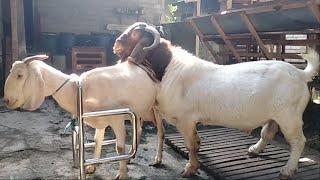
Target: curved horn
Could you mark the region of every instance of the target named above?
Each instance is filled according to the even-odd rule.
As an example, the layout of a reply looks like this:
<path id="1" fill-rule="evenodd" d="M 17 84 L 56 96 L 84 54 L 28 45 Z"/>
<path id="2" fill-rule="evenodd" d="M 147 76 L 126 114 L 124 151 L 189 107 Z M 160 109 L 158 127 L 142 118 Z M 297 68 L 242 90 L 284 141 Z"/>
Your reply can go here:
<path id="1" fill-rule="evenodd" d="M 154 39 L 153 44 L 147 47 L 144 47 L 143 50 L 146 51 L 154 49 L 160 42 L 160 33 L 153 27 L 148 25 L 148 26 L 145 27 L 144 30 L 150 33 L 154 36 Z"/>
<path id="2" fill-rule="evenodd" d="M 148 25 L 146 23 L 142 22 L 137 22 L 135 23 L 130 26 L 120 35 L 118 39 L 120 39 L 123 35 L 128 34 L 129 34 L 130 30 L 131 32 L 132 30 L 133 29 L 140 26 L 142 27 L 146 27 Z"/>
<path id="3" fill-rule="evenodd" d="M 48 59 L 48 56 L 44 54 L 40 54 L 42 55 L 37 55 L 28 57 L 23 59 L 22 62 L 26 63 L 27 64 L 34 60 L 38 60 L 42 61 L 43 60 Z"/>

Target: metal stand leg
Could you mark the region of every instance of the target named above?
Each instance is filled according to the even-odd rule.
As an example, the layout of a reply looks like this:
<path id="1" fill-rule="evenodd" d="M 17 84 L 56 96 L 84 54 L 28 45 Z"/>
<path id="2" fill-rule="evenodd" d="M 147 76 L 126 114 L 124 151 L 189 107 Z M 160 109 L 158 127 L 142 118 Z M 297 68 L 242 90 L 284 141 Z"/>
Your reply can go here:
<path id="1" fill-rule="evenodd" d="M 79 124 L 79 136 L 78 134 L 79 142 L 79 156 L 80 174 L 80 178 L 81 180 L 85 180 L 86 176 L 84 166 L 84 158 L 85 160 L 84 153 L 84 136 L 83 129 L 84 131 L 83 124 L 83 116 L 82 118 L 83 113 L 82 90 L 81 81 L 78 81 L 78 93 L 77 91 L 78 98 L 77 109 Z"/>
<path id="2" fill-rule="evenodd" d="M 78 136 L 79 132 L 79 127 L 77 126 L 75 126 L 73 131 L 72 132 L 72 142 L 73 158 L 73 167 L 75 168 L 79 168 L 79 140 Z"/>
<path id="3" fill-rule="evenodd" d="M 123 109 L 108 110 L 104 111 L 90 112 L 83 113 L 82 91 L 81 82 L 79 80 L 77 84 L 78 88 L 77 95 L 78 96 L 77 101 L 77 115 L 79 123 L 79 127 L 75 127 L 72 138 L 73 146 L 73 151 L 74 165 L 75 167 L 79 166 L 80 170 L 80 179 L 85 180 L 86 178 L 85 170 L 85 166 L 107 162 L 121 161 L 130 159 L 134 157 L 137 149 L 137 121 L 136 116 L 129 108 Z M 96 117 L 107 116 L 120 115 L 122 114 L 129 114 L 132 119 L 133 134 L 132 141 L 132 149 L 133 151 L 128 154 L 118 155 L 118 156 L 96 159 L 85 159 L 85 155 L 84 153 L 85 147 L 94 147 L 96 143 L 84 143 L 84 126 L 83 124 L 84 118 Z M 103 141 L 103 145 L 110 145 L 116 143 L 116 139 L 111 140 Z"/>

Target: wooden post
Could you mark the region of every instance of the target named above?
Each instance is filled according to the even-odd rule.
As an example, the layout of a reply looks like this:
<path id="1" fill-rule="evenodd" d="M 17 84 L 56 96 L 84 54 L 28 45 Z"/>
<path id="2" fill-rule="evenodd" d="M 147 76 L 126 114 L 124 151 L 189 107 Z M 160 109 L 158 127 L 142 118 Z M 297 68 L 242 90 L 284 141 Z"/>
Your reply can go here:
<path id="1" fill-rule="evenodd" d="M 218 61 L 218 57 L 219 57 L 216 52 L 215 52 L 211 46 L 208 42 L 203 40 L 203 35 L 202 33 L 196 24 L 193 20 L 190 20 L 189 23 L 190 24 L 192 28 L 196 33 L 199 37 L 199 40 L 205 45 L 212 55 L 214 57 L 215 61 L 214 63 L 217 63 Z"/>
<path id="2" fill-rule="evenodd" d="M 241 58 L 239 54 L 236 50 L 234 46 L 233 46 L 231 42 L 226 35 L 223 30 L 215 16 L 212 16 L 211 19 L 211 21 L 216 29 L 227 46 L 231 51 L 235 57 L 236 59 L 239 63 L 242 62 Z"/>
<path id="3" fill-rule="evenodd" d="M 18 27 L 17 10 L 17 0 L 10 0 L 10 4 L 11 20 L 11 45 L 12 61 L 15 61 L 19 59 L 19 52 L 18 35 Z"/>
<path id="4" fill-rule="evenodd" d="M 198 58 L 199 56 L 199 50 L 200 42 L 199 37 L 200 36 L 196 35 L 195 46 L 195 53 Z M 196 15 L 197 17 L 201 15 L 201 0 L 197 0 L 196 3 Z"/>
<path id="5" fill-rule="evenodd" d="M 259 36 L 253 25 L 253 24 L 249 16 L 244 12 L 243 13 L 242 11 L 241 16 L 248 28 L 251 34 L 255 39 L 260 47 L 263 53 L 267 58 L 267 59 L 271 59 L 272 57 L 270 53 L 269 53 L 262 40 Z"/>

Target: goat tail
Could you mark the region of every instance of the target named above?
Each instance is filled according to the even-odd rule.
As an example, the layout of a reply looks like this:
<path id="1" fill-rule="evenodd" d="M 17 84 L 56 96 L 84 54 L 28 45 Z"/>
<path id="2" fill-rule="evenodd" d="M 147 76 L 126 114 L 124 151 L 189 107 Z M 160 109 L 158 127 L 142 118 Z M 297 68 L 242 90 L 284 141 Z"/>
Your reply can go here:
<path id="1" fill-rule="evenodd" d="M 309 52 L 306 54 L 299 54 L 299 56 L 300 56 L 307 61 L 307 66 L 303 71 L 305 75 L 307 82 L 312 81 L 312 79 L 318 72 L 320 63 L 319 54 L 315 48 L 308 47 L 307 51 Z"/>

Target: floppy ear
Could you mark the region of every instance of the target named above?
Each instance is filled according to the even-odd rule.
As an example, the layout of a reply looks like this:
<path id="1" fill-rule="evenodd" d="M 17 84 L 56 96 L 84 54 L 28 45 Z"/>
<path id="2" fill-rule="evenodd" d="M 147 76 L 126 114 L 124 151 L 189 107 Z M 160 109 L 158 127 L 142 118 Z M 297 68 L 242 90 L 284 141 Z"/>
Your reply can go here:
<path id="1" fill-rule="evenodd" d="M 23 91 L 25 100 L 25 102 L 23 106 L 23 108 L 31 111 L 36 109 L 40 107 L 40 106 L 43 102 L 45 97 L 44 91 L 45 85 L 42 75 L 39 68 L 34 67 L 30 67 L 29 70 L 28 76 L 24 85 Z"/>
<path id="2" fill-rule="evenodd" d="M 142 38 L 136 45 L 134 49 L 132 51 L 129 57 L 129 60 L 132 61 L 133 61 L 138 64 L 141 64 L 144 60 L 146 56 L 147 52 L 143 50 L 144 48 L 152 43 L 149 38 Z"/>
<path id="3" fill-rule="evenodd" d="M 38 60 L 42 61 L 49 58 L 48 57 L 48 56 L 44 54 L 40 54 L 42 55 L 37 55 L 29 57 L 26 58 L 21 61 L 27 64 L 33 61 L 34 60 Z"/>

